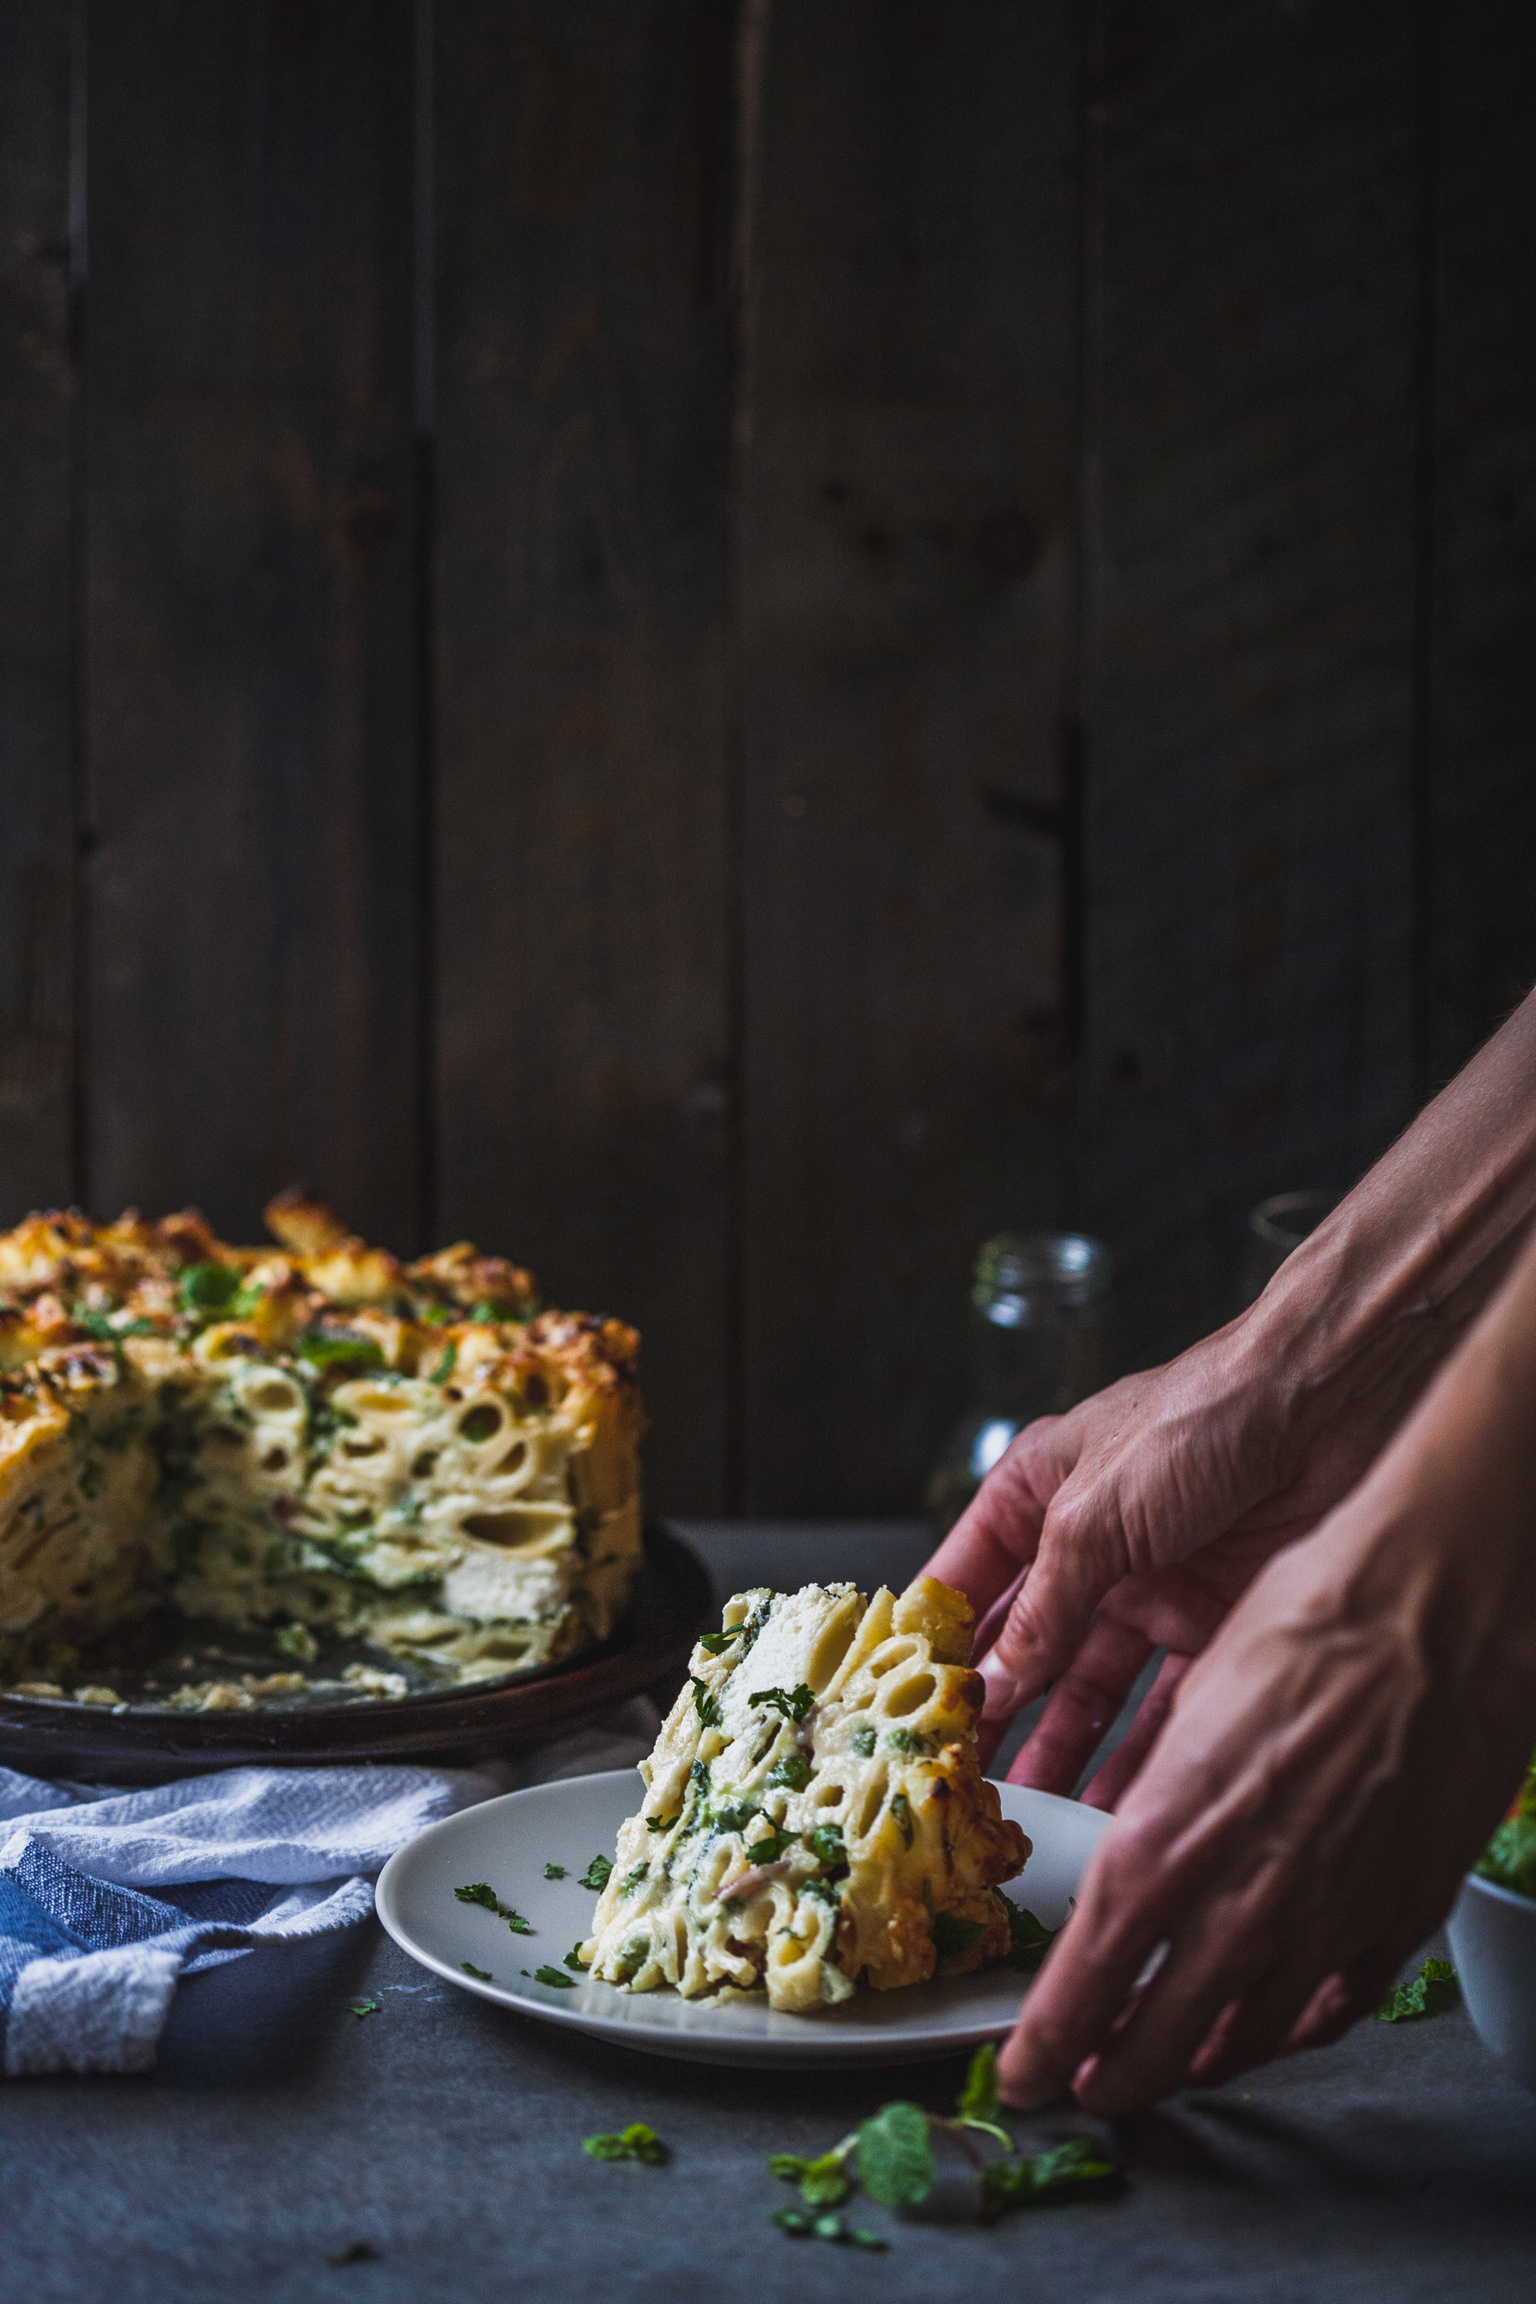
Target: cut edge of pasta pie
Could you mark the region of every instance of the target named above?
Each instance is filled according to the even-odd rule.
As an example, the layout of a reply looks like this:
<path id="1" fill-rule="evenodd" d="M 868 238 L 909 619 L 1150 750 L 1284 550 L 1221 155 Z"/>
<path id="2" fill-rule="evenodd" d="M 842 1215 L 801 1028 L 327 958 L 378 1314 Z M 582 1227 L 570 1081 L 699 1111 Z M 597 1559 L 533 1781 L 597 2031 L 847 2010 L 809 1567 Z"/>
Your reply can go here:
<path id="1" fill-rule="evenodd" d="M 407 1685 L 458 1687 L 547 1665 L 608 1634 L 625 1606 L 641 1546 L 636 1332 L 616 1319 L 540 1310 L 531 1274 L 462 1242 L 409 1265 L 349 1234 L 323 1205 L 297 1187 L 268 1205 L 273 1247 L 231 1247 L 196 1214 L 96 1225 L 77 1212 L 36 1214 L 0 1238 L 0 1687 L 13 1694 L 103 1702 L 115 1692 L 81 1683 L 82 1649 L 158 1605 L 232 1627 L 271 1626 L 279 1654 L 312 1661 L 319 1630 L 359 1641 L 416 1670 L 405 1676 L 351 1666 L 339 1695 L 404 1694 Z M 223 1709 L 303 1689 L 297 1673 L 184 1686 L 158 1699 L 174 1708 Z"/>
<path id="2" fill-rule="evenodd" d="M 696 1645 L 688 1679 L 641 1770 L 647 1788 L 641 1810 L 621 1826 L 613 1868 L 579 1957 L 592 1976 L 635 1993 L 668 1985 L 688 1999 L 765 1992 L 772 2007 L 801 2013 L 847 1998 L 862 1981 L 882 1990 L 979 1969 L 1008 1955 L 1011 1934 L 1000 1884 L 1021 1872 L 1031 1845 L 981 1774 L 975 1732 L 984 1684 L 969 1668 L 972 1614 L 963 1594 L 924 1576 L 898 1597 L 884 1587 L 867 1600 L 852 1584 L 809 1585 L 791 1595 L 753 1588 L 726 1603 L 721 1630 Z"/>

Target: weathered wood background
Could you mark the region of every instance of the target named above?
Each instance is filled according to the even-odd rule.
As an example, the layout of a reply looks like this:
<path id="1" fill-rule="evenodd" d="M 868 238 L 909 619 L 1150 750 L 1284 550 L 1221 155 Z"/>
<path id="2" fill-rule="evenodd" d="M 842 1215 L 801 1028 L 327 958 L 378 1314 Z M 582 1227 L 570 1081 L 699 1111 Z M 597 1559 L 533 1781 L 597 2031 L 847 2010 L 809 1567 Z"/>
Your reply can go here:
<path id="1" fill-rule="evenodd" d="M 1163 1354 L 1231 1309 L 1244 1210 L 1272 1189 L 1348 1182 L 1536 977 L 1536 38 L 1517 0 L 458 0 L 0 0 L 0 1218 L 71 1197 L 102 1212 L 194 1202 L 243 1235 L 272 1187 L 305 1174 L 364 1229 L 404 1248 L 466 1233 L 532 1262 L 554 1298 L 624 1311 L 646 1330 L 653 1494 L 674 1511 L 904 1508 L 961 1393 L 967 1259 L 997 1226 L 1075 1220 L 1119 1252 L 1121 1357 Z"/>

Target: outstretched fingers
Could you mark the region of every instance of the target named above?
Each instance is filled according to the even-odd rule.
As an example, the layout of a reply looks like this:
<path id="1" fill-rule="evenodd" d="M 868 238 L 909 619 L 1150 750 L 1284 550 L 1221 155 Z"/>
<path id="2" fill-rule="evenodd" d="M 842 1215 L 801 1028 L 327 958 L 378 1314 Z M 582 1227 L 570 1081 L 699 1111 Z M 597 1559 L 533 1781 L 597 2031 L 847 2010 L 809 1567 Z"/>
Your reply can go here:
<path id="1" fill-rule="evenodd" d="M 1147 1893 L 1143 1838 L 1117 1826 L 1100 1843 L 1083 1878 L 1077 1905 L 1050 1952 L 1025 2001 L 1018 2024 L 1000 2052 L 999 2077 L 1003 2100 L 1018 2110 L 1034 2110 L 1067 2092 L 1084 2061 L 1105 2044 L 1128 2004 L 1139 1977 L 1166 1934 L 1159 1900 Z"/>
<path id="2" fill-rule="evenodd" d="M 1106 1616 L 1094 1621 L 1081 1650 L 1052 1691 L 1040 1719 L 1009 1769 L 1009 1781 L 1052 1792 L 1070 1794 L 1106 1732 L 1120 1711 L 1154 1648 L 1141 1632 Z"/>
<path id="3" fill-rule="evenodd" d="M 1195 1659 L 1188 1654 L 1168 1654 L 1126 1735 L 1079 1796 L 1085 1805 L 1112 1811 L 1145 1763 L 1170 1713 L 1180 1685 Z"/>

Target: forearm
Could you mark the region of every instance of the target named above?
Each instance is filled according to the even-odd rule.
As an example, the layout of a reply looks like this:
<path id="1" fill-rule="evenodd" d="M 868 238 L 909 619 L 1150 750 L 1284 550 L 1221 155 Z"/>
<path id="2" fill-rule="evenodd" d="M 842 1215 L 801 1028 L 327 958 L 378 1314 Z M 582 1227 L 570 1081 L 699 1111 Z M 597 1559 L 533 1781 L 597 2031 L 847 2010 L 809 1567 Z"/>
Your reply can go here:
<path id="1" fill-rule="evenodd" d="M 1511 1268 L 1536 1212 L 1536 994 L 1532 994 L 1305 1243 L 1290 1256 L 1247 1318 L 1252 1346 L 1270 1365 L 1290 1370 L 1296 1422 L 1310 1433 L 1339 1415 L 1356 1416 L 1377 1402 L 1388 1425 L 1396 1420 L 1465 1333 Z"/>

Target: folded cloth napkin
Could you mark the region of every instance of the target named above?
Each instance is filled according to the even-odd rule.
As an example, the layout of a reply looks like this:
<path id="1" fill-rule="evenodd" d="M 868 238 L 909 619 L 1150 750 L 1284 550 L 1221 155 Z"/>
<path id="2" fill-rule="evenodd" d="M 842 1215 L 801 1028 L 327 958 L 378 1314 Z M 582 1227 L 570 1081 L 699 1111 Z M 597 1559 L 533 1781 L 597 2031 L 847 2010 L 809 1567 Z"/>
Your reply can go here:
<path id="1" fill-rule="evenodd" d="M 304 1769 L 244 1768 L 126 1793 L 51 1784 L 0 1767 L 0 2042 L 7 2077 L 55 2071 L 139 2071 L 151 2065 L 179 1978 L 276 1940 L 309 1936 L 360 1921 L 373 1910 L 372 1878 L 395 1850 L 430 1822 L 510 1788 L 637 1762 L 655 1740 L 656 1713 L 638 1698 L 592 1727 L 475 1771 L 373 1766 Z"/>

